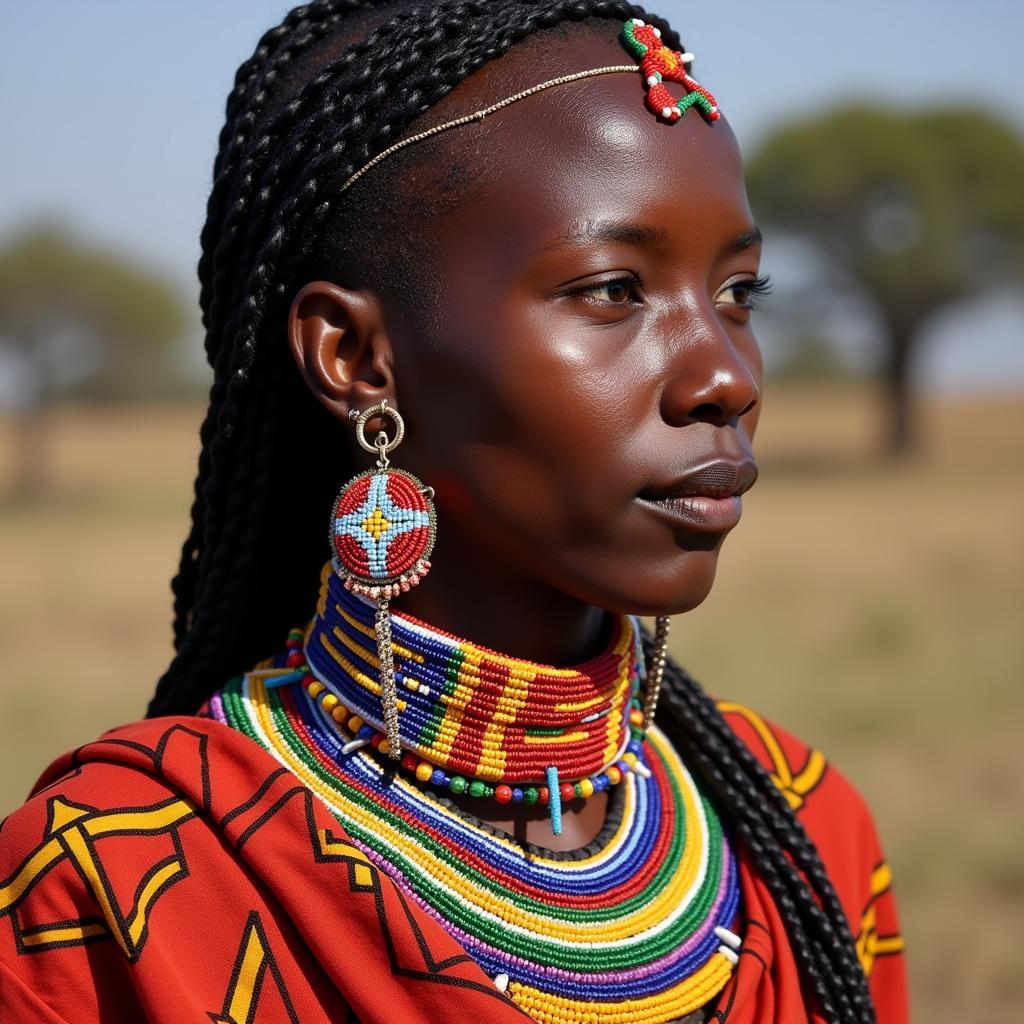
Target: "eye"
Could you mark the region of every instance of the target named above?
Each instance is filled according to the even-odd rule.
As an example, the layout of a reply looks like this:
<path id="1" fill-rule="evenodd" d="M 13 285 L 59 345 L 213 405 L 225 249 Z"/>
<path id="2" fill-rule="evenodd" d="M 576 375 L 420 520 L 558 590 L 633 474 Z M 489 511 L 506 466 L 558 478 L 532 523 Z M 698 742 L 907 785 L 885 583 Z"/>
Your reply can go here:
<path id="1" fill-rule="evenodd" d="M 759 299 L 769 294 L 772 286 L 770 277 L 766 274 L 758 277 L 732 281 L 726 284 L 716 295 L 716 305 L 734 307 L 747 313 L 760 307 Z"/>
<path id="2" fill-rule="evenodd" d="M 627 276 L 607 280 L 575 290 L 572 294 L 593 298 L 602 303 L 614 305 L 626 306 L 632 301 L 640 301 L 639 290 L 639 283 L 635 278 Z"/>

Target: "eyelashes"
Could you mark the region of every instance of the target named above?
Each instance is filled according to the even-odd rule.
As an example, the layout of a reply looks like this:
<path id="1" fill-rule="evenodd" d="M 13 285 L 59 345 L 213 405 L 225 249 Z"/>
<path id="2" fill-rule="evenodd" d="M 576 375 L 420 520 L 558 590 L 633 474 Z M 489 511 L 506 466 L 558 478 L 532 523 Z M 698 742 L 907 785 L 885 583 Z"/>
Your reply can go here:
<path id="1" fill-rule="evenodd" d="M 622 275 L 577 289 L 569 294 L 609 307 L 624 306 L 642 301 L 640 280 L 632 275 Z M 740 293 L 733 300 L 725 303 L 746 310 L 754 310 L 760 308 L 761 300 L 770 294 L 773 288 L 773 283 L 770 275 L 762 274 L 755 277 L 734 281 L 721 289 L 716 297 L 716 304 L 724 293 Z M 607 297 L 603 298 L 594 293 L 604 292 Z"/>
<path id="2" fill-rule="evenodd" d="M 731 289 L 739 288 L 745 290 L 747 295 L 746 303 L 741 304 L 746 308 L 752 310 L 760 308 L 762 298 L 771 294 L 773 287 L 773 282 L 769 274 L 763 274 L 751 279 L 731 285 Z"/>

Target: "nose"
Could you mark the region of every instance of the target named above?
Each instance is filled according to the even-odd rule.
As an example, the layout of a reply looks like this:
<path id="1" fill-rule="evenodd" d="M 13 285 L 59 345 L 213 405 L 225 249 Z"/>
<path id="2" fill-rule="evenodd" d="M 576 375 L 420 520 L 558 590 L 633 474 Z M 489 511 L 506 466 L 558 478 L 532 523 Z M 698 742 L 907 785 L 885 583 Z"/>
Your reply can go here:
<path id="1" fill-rule="evenodd" d="M 758 364 L 746 357 L 720 321 L 716 312 L 702 319 L 698 328 L 692 320 L 685 326 L 686 336 L 669 367 L 669 378 L 662 394 L 662 416 L 671 425 L 682 425 L 692 422 L 706 422 L 716 426 L 730 425 L 755 407 L 760 398 L 760 373 Z"/>

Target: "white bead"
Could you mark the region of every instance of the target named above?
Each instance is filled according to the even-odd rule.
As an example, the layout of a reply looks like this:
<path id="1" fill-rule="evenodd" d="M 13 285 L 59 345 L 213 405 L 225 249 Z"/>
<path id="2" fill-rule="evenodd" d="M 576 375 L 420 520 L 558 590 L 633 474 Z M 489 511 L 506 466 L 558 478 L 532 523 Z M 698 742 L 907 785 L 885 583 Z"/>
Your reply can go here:
<path id="1" fill-rule="evenodd" d="M 671 116 L 673 108 L 667 106 L 662 109 L 662 115 L 667 118 Z"/>
<path id="2" fill-rule="evenodd" d="M 651 772 L 647 765 L 638 760 L 633 767 L 633 771 L 638 775 L 646 779 L 651 778 Z"/>
<path id="3" fill-rule="evenodd" d="M 691 63 L 695 59 L 692 53 L 687 52 L 680 55 L 682 63 Z"/>
<path id="4" fill-rule="evenodd" d="M 656 37 L 661 38 L 662 35 L 661 30 L 654 26 L 653 31 L 653 32 Z"/>
<path id="5" fill-rule="evenodd" d="M 633 25 L 636 27 L 643 27 L 645 23 L 641 20 L 637 18 L 633 18 Z"/>
<path id="6" fill-rule="evenodd" d="M 358 738 L 343 745 L 341 752 L 346 755 L 368 744 L 369 740 Z"/>
<path id="7" fill-rule="evenodd" d="M 725 944 L 734 949 L 739 949 L 742 944 L 741 937 L 724 927 L 717 925 L 714 929 L 714 934 Z"/>
<path id="8" fill-rule="evenodd" d="M 429 696 L 430 694 L 430 687 L 426 684 L 420 684 L 419 689 L 418 687 L 420 695 Z"/>
<path id="9" fill-rule="evenodd" d="M 725 945 L 720 945 L 717 951 L 734 965 L 738 964 L 738 956 L 736 952 Z"/>
<path id="10" fill-rule="evenodd" d="M 656 75 L 650 75 L 646 81 L 648 86 L 653 86 L 657 84 L 659 80 Z"/>
<path id="11" fill-rule="evenodd" d="M 499 991 L 506 993 L 509 982 L 509 975 L 505 973 L 499 973 L 493 980 Z"/>

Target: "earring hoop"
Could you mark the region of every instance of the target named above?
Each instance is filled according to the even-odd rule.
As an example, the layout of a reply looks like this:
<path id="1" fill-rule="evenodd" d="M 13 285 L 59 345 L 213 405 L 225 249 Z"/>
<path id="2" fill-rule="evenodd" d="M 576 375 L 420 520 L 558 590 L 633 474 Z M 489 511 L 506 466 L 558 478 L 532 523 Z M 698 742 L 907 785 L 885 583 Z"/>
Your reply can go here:
<path id="1" fill-rule="evenodd" d="M 349 413 L 349 418 L 355 420 L 356 438 L 361 447 L 368 452 L 387 455 L 399 445 L 404 438 L 405 432 L 405 426 L 404 421 L 398 411 L 388 404 L 388 400 L 384 398 L 378 403 L 361 412 L 353 409 Z M 389 440 L 383 429 L 379 431 L 374 443 L 367 442 L 365 434 L 365 427 L 368 421 L 375 415 L 389 416 L 395 427 L 395 437 Z M 381 442 L 381 435 L 386 439 Z"/>

